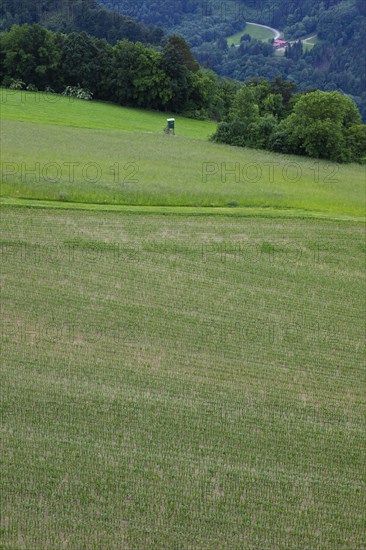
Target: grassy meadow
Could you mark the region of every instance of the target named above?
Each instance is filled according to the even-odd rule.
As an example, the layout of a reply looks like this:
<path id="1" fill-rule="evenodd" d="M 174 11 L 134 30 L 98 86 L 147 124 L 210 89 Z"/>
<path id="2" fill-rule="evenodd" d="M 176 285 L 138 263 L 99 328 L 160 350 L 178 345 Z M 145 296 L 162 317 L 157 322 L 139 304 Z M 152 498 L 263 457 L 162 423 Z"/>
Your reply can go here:
<path id="1" fill-rule="evenodd" d="M 98 101 L 86 101 L 54 94 L 39 92 L 34 93 L 0 88 L 1 119 L 25 123 L 40 124 L 78 128 L 127 131 L 129 132 L 162 134 L 167 119 L 173 114 L 123 107 L 110 103 Z M 208 121 L 198 121 L 174 115 L 181 136 L 206 139 L 215 131 L 215 123 Z"/>
<path id="2" fill-rule="evenodd" d="M 27 94 L 13 93 L 2 105 L 1 306 L 1 414 L 0 547 L 6 549 L 136 549 L 361 550 L 366 547 L 365 518 L 365 270 L 365 170 L 359 165 L 344 166 L 213 144 L 206 140 L 213 125 L 177 118 L 177 136 L 163 136 L 164 116 L 93 102 L 28 103 Z"/>
<path id="3" fill-rule="evenodd" d="M 246 23 L 244 30 L 238 32 L 234 34 L 227 38 L 227 42 L 229 46 L 234 45 L 240 45 L 240 41 L 241 37 L 245 34 L 249 34 L 253 39 L 264 41 L 268 41 L 274 38 L 274 34 L 271 30 L 262 27 L 253 23 Z"/>
<path id="4" fill-rule="evenodd" d="M 364 195 L 365 167 L 358 165 L 341 165 L 293 156 L 287 156 L 211 143 L 205 139 L 213 128 L 212 123 L 177 118 L 176 136 L 166 136 L 161 131 L 164 115 L 156 113 L 147 113 L 144 132 L 131 131 L 134 111 L 139 118 L 142 112 L 96 102 L 74 101 L 58 96 L 58 103 L 36 105 L 32 100 L 28 111 L 28 94 L 12 92 L 10 101 L 5 101 L 2 110 L 2 176 L 1 195 L 6 198 L 30 199 L 103 204 L 203 207 L 238 207 L 294 209 L 337 216 L 342 215 L 358 217 L 364 216 Z M 92 112 L 90 128 L 79 126 L 83 123 L 73 113 L 79 109 L 85 118 Z M 106 111 L 106 121 L 114 122 L 114 128 L 101 129 Z M 192 126 L 192 138 L 181 135 L 181 123 L 187 133 Z M 117 124 L 121 124 L 125 129 L 117 131 Z M 59 116 L 57 124 L 52 117 Z M 33 115 L 37 122 L 30 122 Z"/>

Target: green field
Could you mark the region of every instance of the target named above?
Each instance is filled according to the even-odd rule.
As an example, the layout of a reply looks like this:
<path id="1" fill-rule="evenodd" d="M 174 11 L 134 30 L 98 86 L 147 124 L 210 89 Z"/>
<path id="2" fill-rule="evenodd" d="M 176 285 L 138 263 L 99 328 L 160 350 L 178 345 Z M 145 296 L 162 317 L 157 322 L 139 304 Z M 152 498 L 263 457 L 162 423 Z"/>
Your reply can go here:
<path id="1" fill-rule="evenodd" d="M 14 94 L 2 104 L 1 309 L 2 318 L 1 407 L 2 436 L 0 548 L 10 549 L 264 549 L 365 549 L 365 303 L 365 171 L 358 165 L 343 166 L 212 144 L 206 140 L 210 124 L 177 118 L 177 136 L 162 136 L 165 115 L 82 101 L 32 104 Z M 76 163 L 74 177 L 42 178 L 44 166 L 66 163 Z M 101 177 L 94 184 L 83 169 L 93 163 L 101 167 Z M 131 182 L 119 181 L 128 162 L 138 169 Z M 251 163 L 264 170 L 255 183 Z M 122 167 L 117 178 L 107 170 L 116 163 Z M 239 162 L 240 176 L 224 172 Z"/>
<path id="2" fill-rule="evenodd" d="M 91 129 L 114 130 L 132 132 L 157 133 L 162 134 L 166 123 L 166 118 L 174 116 L 170 113 L 165 113 L 120 107 L 112 103 L 84 101 L 62 96 L 58 94 L 49 94 L 41 92 L 34 93 L 0 88 L 1 119 L 50 125 Z M 189 137 L 205 139 L 215 131 L 215 123 L 207 121 L 197 121 L 175 115 L 180 135 Z"/>
<path id="3" fill-rule="evenodd" d="M 274 38 L 274 33 L 270 30 L 257 25 L 253 23 L 246 23 L 244 30 L 238 32 L 234 34 L 227 38 L 227 42 L 229 46 L 233 45 L 239 45 L 241 37 L 245 34 L 248 34 L 254 39 L 262 41 L 268 41 Z"/>
<path id="4" fill-rule="evenodd" d="M 155 113 L 148 113 L 144 122 L 142 112 L 99 103 L 76 100 L 72 102 L 59 96 L 57 102 L 49 104 L 48 99 L 41 97 L 41 103 L 32 102 L 35 94 L 17 93 L 13 92 L 2 105 L 2 180 L 1 193 L 3 197 L 88 203 L 138 205 L 224 207 L 230 205 L 241 207 L 295 209 L 322 214 L 364 217 L 364 192 L 365 168 L 359 165 L 339 165 L 294 156 L 274 155 L 265 151 L 258 151 L 210 143 L 205 138 L 214 131 L 214 124 L 177 117 L 176 136 L 166 136 L 161 130 L 166 115 Z M 145 130 L 137 132 L 133 123 L 135 118 L 140 119 L 139 127 Z M 191 132 L 194 137 L 188 138 L 183 134 Z M 107 128 L 101 128 L 105 119 Z"/>

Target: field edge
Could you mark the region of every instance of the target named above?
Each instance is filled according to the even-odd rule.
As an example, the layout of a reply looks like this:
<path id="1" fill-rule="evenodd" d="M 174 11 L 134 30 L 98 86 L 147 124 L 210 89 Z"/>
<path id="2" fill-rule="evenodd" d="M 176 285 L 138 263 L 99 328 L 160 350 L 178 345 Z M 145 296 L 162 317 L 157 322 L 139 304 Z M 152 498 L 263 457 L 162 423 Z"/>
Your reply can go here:
<path id="1" fill-rule="evenodd" d="M 342 221 L 360 223 L 366 224 L 366 217 L 348 216 L 336 216 L 318 211 L 306 210 L 291 208 L 286 209 L 270 207 L 204 207 L 182 206 L 166 206 L 124 205 L 112 204 L 50 201 L 39 199 L 28 199 L 0 197 L 0 208 L 27 208 L 50 209 L 77 210 L 100 212 L 119 212 L 129 214 L 145 214 L 199 216 L 205 215 L 213 216 L 245 217 L 299 219 L 310 219 L 326 221 Z"/>

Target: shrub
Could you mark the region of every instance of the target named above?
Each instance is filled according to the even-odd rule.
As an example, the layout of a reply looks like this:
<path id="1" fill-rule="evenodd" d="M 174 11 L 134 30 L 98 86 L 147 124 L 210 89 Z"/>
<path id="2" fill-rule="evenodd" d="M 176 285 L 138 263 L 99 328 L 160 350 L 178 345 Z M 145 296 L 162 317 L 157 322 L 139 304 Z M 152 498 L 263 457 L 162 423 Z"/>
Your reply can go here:
<path id="1" fill-rule="evenodd" d="M 348 149 L 350 150 L 351 158 L 352 160 L 364 163 L 366 162 L 366 125 L 362 124 L 356 124 L 351 126 L 348 130 L 346 138 L 347 142 Z"/>
<path id="2" fill-rule="evenodd" d="M 216 142 L 223 143 L 236 146 L 246 146 L 248 142 L 248 136 L 247 127 L 244 123 L 237 121 L 229 123 L 230 122 L 222 122 L 218 124 L 217 129 L 213 136 L 212 135 L 211 140 Z"/>
<path id="3" fill-rule="evenodd" d="M 88 89 L 82 88 L 78 85 L 76 86 L 67 86 L 63 92 L 62 95 L 76 98 L 86 100 L 91 100 L 93 96 L 92 92 Z"/>
<path id="4" fill-rule="evenodd" d="M 24 89 L 25 85 L 25 84 L 22 80 L 18 79 L 12 79 L 10 84 L 9 87 L 11 89 L 15 90 L 19 90 Z"/>

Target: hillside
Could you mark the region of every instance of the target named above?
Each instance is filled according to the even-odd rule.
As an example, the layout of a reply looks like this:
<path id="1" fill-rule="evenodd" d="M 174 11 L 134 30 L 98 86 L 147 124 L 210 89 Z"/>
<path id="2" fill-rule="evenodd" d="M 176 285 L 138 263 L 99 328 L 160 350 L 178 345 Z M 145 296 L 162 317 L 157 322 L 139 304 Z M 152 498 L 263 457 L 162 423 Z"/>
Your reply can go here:
<path id="1" fill-rule="evenodd" d="M 168 113 L 149 112 L 46 94 L 1 89 L 2 160 L 1 181 L 1 397 L 2 467 L 0 480 L 1 548 L 99 550 L 184 548 L 238 550 L 315 548 L 319 550 L 365 548 L 365 349 L 364 328 L 366 297 L 364 290 L 365 226 L 364 166 L 334 164 L 220 145 L 206 141 L 214 124 L 176 116 L 176 136 L 162 134 Z"/>
<path id="2" fill-rule="evenodd" d="M 184 36 L 201 65 L 210 68 L 220 75 L 244 81 L 256 76 L 271 79 L 280 76 L 296 83 L 300 91 L 317 88 L 323 90 L 338 90 L 351 96 L 357 104 L 366 122 L 366 72 L 364 68 L 363 54 L 366 37 L 366 16 L 364 0 L 327 0 L 320 3 L 314 0 L 283 2 L 279 0 L 245 0 L 203 3 L 196 0 L 165 0 L 157 4 L 148 0 L 72 0 L 3 0 L 0 7 L 0 29 L 8 29 L 14 23 L 39 23 L 53 30 L 64 32 L 85 31 L 98 38 L 106 38 L 111 44 L 122 38 L 158 45 L 163 42 L 163 31 L 154 25 L 160 25 L 167 34 L 175 33 Z M 287 49 L 286 56 L 278 55 L 267 39 L 258 39 L 249 33 L 239 47 L 229 47 L 233 35 L 246 34 L 245 27 L 247 21 L 269 25 L 279 30 L 290 41 L 315 37 L 314 48 L 304 44 L 297 48 Z"/>
<path id="3" fill-rule="evenodd" d="M 163 35 L 161 30 L 153 26 L 148 27 L 135 21 L 130 17 L 108 10 L 100 6 L 96 0 L 2 0 L 0 6 L 0 31 L 9 29 L 13 24 L 38 23 L 52 30 L 68 33 L 84 31 L 98 38 L 104 38 L 113 43 L 122 38 L 145 43 L 159 44 Z"/>
<path id="4" fill-rule="evenodd" d="M 364 0 L 329 0 L 321 2 L 314 0 L 296 0 L 289 2 L 277 0 L 209 2 L 174 0 L 165 0 L 157 4 L 148 0 L 137 2 L 133 0 L 100 0 L 101 3 L 146 23 L 158 24 L 167 32 L 175 32 L 185 37 L 200 63 L 211 68 L 221 75 L 243 80 L 256 76 L 272 78 L 278 75 L 295 81 L 301 90 L 308 88 L 316 88 L 328 90 L 340 90 L 355 97 L 366 118 L 366 73 L 364 69 L 364 44 L 366 40 L 366 16 Z M 293 59 L 278 58 L 268 44 L 255 40 L 242 44 L 242 49 L 228 48 L 225 40 L 236 32 L 243 31 L 246 21 L 267 24 L 283 32 L 288 41 L 315 35 L 319 36 L 319 42 L 309 53 L 305 47 L 302 55 Z"/>
<path id="5" fill-rule="evenodd" d="M 293 156 L 278 155 L 271 153 L 210 143 L 206 140 L 216 127 L 213 123 L 176 117 L 176 136 L 167 136 L 162 133 L 168 114 L 139 111 L 96 102 L 87 102 L 53 95 L 3 90 L 1 110 L 3 122 L 2 156 L 3 166 L 2 194 L 8 197 L 79 202 L 167 206 L 227 206 L 289 209 L 321 215 L 363 217 L 364 213 L 364 168 L 358 164 L 341 165 Z M 41 174 L 23 174 L 19 159 L 20 148 L 25 166 L 39 165 Z M 88 163 L 96 164 L 90 171 L 90 177 L 84 176 Z M 71 182 L 67 163 L 75 163 Z M 41 171 L 50 162 L 50 170 Z"/>

